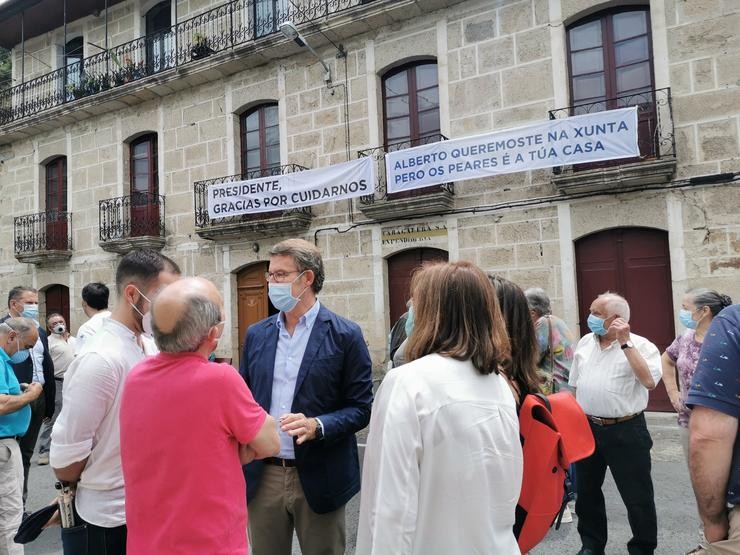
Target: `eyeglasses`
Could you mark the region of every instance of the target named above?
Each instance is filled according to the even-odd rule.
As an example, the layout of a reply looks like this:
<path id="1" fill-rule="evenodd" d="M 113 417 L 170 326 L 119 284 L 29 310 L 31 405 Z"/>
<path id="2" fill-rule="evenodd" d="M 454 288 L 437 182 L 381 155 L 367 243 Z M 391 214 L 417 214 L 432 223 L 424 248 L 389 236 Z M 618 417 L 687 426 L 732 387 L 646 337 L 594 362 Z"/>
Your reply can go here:
<path id="1" fill-rule="evenodd" d="M 268 282 L 271 281 L 278 283 L 285 282 L 290 275 L 295 274 L 302 273 L 297 270 L 296 271 L 284 272 L 285 271 L 269 272 L 265 272 L 265 278 Z"/>

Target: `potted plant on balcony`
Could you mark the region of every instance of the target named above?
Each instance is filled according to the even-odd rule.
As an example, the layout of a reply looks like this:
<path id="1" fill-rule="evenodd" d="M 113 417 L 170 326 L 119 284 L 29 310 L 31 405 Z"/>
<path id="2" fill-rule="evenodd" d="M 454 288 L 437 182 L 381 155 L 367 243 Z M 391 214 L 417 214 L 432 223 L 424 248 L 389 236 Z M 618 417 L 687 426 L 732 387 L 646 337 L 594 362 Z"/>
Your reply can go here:
<path id="1" fill-rule="evenodd" d="M 210 47 L 207 39 L 204 35 L 196 32 L 193 36 L 190 54 L 192 59 L 198 59 L 206 57 L 213 53 L 213 51 Z"/>
<path id="2" fill-rule="evenodd" d="M 110 57 L 118 67 L 112 74 L 111 78 L 113 85 L 118 86 L 140 78 L 145 76 L 146 74 L 143 62 L 134 62 L 130 57 L 126 56 L 122 63 L 115 54 Z"/>

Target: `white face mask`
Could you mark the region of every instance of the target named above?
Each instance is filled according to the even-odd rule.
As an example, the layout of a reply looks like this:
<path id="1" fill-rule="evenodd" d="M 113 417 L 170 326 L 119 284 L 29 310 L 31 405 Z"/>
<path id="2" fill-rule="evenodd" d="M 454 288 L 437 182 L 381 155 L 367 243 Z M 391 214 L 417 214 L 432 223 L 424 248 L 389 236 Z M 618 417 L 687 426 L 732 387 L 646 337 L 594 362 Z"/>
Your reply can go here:
<path id="1" fill-rule="evenodd" d="M 130 306 L 142 317 L 142 329 L 144 334 L 150 337 L 153 335 L 151 320 L 151 302 L 139 289 L 135 287 L 137 291 L 150 305 L 150 309 L 146 313 L 142 313 L 134 303 L 129 302 Z"/>

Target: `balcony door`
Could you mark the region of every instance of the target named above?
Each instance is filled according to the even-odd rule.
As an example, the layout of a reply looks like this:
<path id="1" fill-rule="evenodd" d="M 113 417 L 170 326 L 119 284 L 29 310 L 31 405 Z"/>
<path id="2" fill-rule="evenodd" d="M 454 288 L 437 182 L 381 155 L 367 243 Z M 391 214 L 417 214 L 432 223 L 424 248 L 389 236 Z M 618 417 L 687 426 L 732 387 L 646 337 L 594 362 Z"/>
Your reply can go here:
<path id="1" fill-rule="evenodd" d="M 245 112 L 240 118 L 241 153 L 242 173 L 243 180 L 279 173 L 280 163 L 280 143 L 279 128 L 278 105 L 272 103 L 260 105 Z"/>
<path id="2" fill-rule="evenodd" d="M 84 94 L 82 89 L 83 73 L 83 37 L 77 37 L 67 42 L 65 46 L 64 55 L 64 81 L 66 100 L 72 100 Z"/>
<path id="3" fill-rule="evenodd" d="M 66 157 L 62 156 L 54 159 L 45 165 L 45 177 L 46 245 L 46 250 L 68 250 L 67 196 L 67 172 Z"/>
<path id="4" fill-rule="evenodd" d="M 649 9 L 643 7 L 632 7 L 600 13 L 577 22 L 568 29 L 568 41 L 571 97 L 574 105 L 574 115 L 638 105 L 638 141 L 642 157 L 654 157 L 658 153 L 657 113 L 655 103 L 652 52 Z"/>
<path id="5" fill-rule="evenodd" d="M 652 341 L 662 353 L 675 338 L 669 249 L 667 232 L 648 228 L 616 228 L 592 234 L 578 240 L 575 245 L 581 335 L 589 333 L 586 321 L 591 302 L 600 294 L 608 290 L 624 295 L 630 305 L 630 324 L 632 331 Z M 649 410 L 672 411 L 664 386 L 661 381 L 656 389 L 650 392 Z"/>
<path id="6" fill-rule="evenodd" d="M 157 146 L 157 134 L 150 134 L 141 137 L 132 142 L 130 146 L 130 166 L 131 176 L 130 189 L 131 237 L 160 236 L 160 225 L 158 179 Z"/>
<path id="7" fill-rule="evenodd" d="M 254 15 L 255 35 L 256 39 L 279 31 L 279 28 L 282 23 L 291 19 L 289 14 L 290 0 L 255 0 L 254 5 Z"/>
<path id="8" fill-rule="evenodd" d="M 237 275 L 238 313 L 238 336 L 239 346 L 243 345 L 244 337 L 249 326 L 265 318 L 278 312 L 270 301 L 267 293 L 268 289 L 267 282 L 265 275 L 268 269 L 269 263 L 265 261 L 253 264 L 241 270 Z"/>
<path id="9" fill-rule="evenodd" d="M 168 0 L 157 4 L 148 11 L 145 16 L 146 48 L 146 60 L 148 73 L 156 73 L 174 65 L 174 43 L 171 20 L 171 2 Z"/>
<path id="10" fill-rule="evenodd" d="M 407 309 L 406 304 L 410 297 L 410 285 L 414 272 L 425 263 L 436 262 L 446 262 L 449 254 L 443 250 L 432 248 L 417 248 L 403 251 L 392 256 L 387 259 L 388 269 L 389 306 L 390 314 L 390 325 L 392 326 Z"/>

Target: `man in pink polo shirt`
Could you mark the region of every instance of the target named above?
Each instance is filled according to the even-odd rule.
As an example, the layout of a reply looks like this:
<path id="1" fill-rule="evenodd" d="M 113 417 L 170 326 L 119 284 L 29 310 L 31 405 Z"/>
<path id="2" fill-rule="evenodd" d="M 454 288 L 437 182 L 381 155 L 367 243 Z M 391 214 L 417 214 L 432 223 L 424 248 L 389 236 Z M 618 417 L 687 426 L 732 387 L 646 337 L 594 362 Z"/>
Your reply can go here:
<path id="1" fill-rule="evenodd" d="M 180 280 L 163 289 L 154 302 L 151 312 L 154 336 L 161 352 L 134 367 L 126 380 L 120 412 L 121 456 L 124 476 L 128 533 L 127 550 L 128 554 L 247 554 L 247 514 L 245 485 L 241 465 L 254 459 L 274 456 L 280 448 L 275 421 L 254 401 L 250 391 L 235 369 L 228 365 L 208 362 L 208 355 L 214 350 L 223 331 L 223 300 L 213 284 L 199 277 Z"/>

